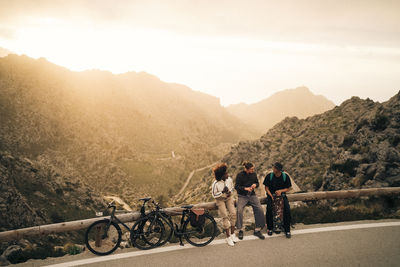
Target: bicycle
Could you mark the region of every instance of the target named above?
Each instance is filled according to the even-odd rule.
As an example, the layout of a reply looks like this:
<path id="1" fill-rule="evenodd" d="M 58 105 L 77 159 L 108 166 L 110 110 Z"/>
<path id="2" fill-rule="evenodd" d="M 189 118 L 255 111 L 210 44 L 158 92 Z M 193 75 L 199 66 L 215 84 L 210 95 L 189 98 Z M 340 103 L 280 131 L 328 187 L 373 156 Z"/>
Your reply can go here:
<path id="1" fill-rule="evenodd" d="M 136 224 L 140 225 L 145 220 L 151 230 L 151 225 L 160 220 L 169 227 L 170 232 L 163 232 L 161 237 L 162 241 L 156 246 L 161 246 L 171 240 L 173 234 L 179 238 L 180 244 L 182 247 L 183 245 L 182 236 L 192 245 L 200 247 L 209 244 L 214 239 L 217 234 L 217 226 L 213 217 L 205 210 L 204 217 L 205 221 L 202 225 L 194 226 L 190 223 L 190 217 L 191 209 L 195 206 L 191 205 L 182 206 L 183 211 L 182 212 L 179 226 L 177 223 L 173 223 L 171 215 L 168 215 L 153 199 L 152 203 L 155 205 L 156 209 L 151 212 L 145 217 L 141 218 Z M 146 238 L 143 233 L 135 232 L 135 224 L 132 228 L 131 239 L 135 246 L 139 248 L 141 244 L 138 244 L 134 241 L 139 240 L 138 237 L 142 237 L 142 243 Z M 138 238 L 133 238 L 135 236 Z"/>
<path id="2" fill-rule="evenodd" d="M 93 253 L 101 256 L 108 255 L 115 251 L 120 245 L 122 238 L 122 230 L 118 224 L 122 224 L 131 234 L 133 228 L 131 229 L 125 224 L 118 219 L 115 215 L 116 207 L 113 200 L 107 206 L 106 210 L 112 209 L 111 214 L 109 219 L 103 219 L 95 222 L 89 226 L 85 234 L 85 243 L 88 249 Z M 158 246 L 161 241 L 162 235 L 165 231 L 163 223 L 159 220 L 152 219 L 152 224 L 143 220 L 139 220 L 141 224 L 135 223 L 138 232 L 144 233 L 145 239 L 142 237 L 139 239 L 142 241 L 140 249 L 149 249 Z M 140 218 L 148 218 L 145 213 L 145 204 L 151 198 L 139 199 L 145 202 L 142 205 Z M 131 243 L 139 243 L 138 239 Z"/>

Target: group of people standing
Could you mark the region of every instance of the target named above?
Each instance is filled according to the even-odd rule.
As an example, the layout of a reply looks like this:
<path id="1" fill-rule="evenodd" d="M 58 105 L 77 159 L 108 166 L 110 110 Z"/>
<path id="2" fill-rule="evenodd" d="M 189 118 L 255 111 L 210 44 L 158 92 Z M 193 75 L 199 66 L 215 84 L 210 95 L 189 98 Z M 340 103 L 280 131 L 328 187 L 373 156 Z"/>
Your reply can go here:
<path id="1" fill-rule="evenodd" d="M 224 163 L 217 165 L 213 170 L 215 176 L 215 180 L 212 185 L 212 194 L 216 201 L 219 215 L 222 219 L 223 228 L 226 234 L 226 241 L 228 245 L 232 246 L 243 238 L 243 212 L 246 205 L 250 205 L 252 207 L 255 219 L 255 226 L 254 235 L 261 239 L 266 239 L 261 231 L 267 224 L 267 234 L 272 236 L 273 230 L 273 215 L 272 208 L 274 197 L 282 195 L 284 200 L 283 224 L 286 237 L 290 239 L 290 224 L 291 220 L 289 203 L 284 193 L 290 190 L 291 184 L 290 177 L 285 173 L 283 173 L 283 166 L 280 162 L 275 162 L 272 167 L 273 171 L 267 174 L 263 182 L 267 196 L 267 208 L 265 217 L 260 201 L 254 190 L 259 187 L 259 183 L 254 164 L 250 162 L 243 162 L 244 169 L 237 174 L 235 184 L 227 172 L 228 166 Z M 233 193 L 236 189 L 238 198 L 235 209 Z M 236 237 L 236 231 L 238 231 L 238 235 Z"/>

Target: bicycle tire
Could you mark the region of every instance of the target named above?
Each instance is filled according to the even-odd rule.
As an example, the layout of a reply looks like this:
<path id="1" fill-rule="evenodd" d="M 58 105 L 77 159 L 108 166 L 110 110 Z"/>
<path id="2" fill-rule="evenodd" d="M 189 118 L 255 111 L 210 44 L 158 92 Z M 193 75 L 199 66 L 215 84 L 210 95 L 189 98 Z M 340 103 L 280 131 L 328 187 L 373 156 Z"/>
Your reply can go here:
<path id="1" fill-rule="evenodd" d="M 166 223 L 168 227 L 165 227 L 165 230 L 163 235 L 161 239 L 161 241 L 158 245 L 158 246 L 162 246 L 171 240 L 172 236 L 174 232 L 174 225 L 170 216 L 164 213 L 163 212 L 163 217 L 161 217 L 161 221 L 164 225 L 164 227 Z M 168 231 L 169 229 L 169 233 Z"/>
<path id="2" fill-rule="evenodd" d="M 97 221 L 90 225 L 87 230 L 85 234 L 85 243 L 87 247 L 90 251 L 96 255 L 103 256 L 108 255 L 115 251 L 119 246 L 121 242 L 122 237 L 122 233 L 121 229 L 118 224 L 114 222 L 107 219 Z M 103 232 L 107 227 L 108 225 L 108 229 L 107 233 Z"/>
<path id="3" fill-rule="evenodd" d="M 165 229 L 164 224 L 160 220 L 153 217 L 143 217 L 136 222 L 133 226 L 130 232 L 130 236 L 132 244 L 139 249 L 146 250 L 159 246 L 163 235 L 164 235 Z"/>
<path id="4" fill-rule="evenodd" d="M 183 234 L 185 238 L 191 245 L 199 247 L 205 246 L 211 242 L 215 238 L 217 231 L 217 225 L 214 219 L 211 215 L 207 214 L 205 214 L 205 221 L 203 225 L 202 226 L 194 227 L 190 225 L 189 217 L 184 223 L 183 230 Z"/>

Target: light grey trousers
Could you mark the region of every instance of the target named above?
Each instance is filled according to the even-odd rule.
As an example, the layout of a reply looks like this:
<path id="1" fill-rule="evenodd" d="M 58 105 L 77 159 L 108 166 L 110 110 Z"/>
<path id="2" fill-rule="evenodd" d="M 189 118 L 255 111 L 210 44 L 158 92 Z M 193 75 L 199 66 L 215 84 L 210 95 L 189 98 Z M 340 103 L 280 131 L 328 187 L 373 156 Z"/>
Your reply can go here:
<path id="1" fill-rule="evenodd" d="M 241 195 L 238 195 L 237 208 L 237 214 L 236 227 L 238 230 L 242 229 L 243 225 L 243 212 L 244 208 L 248 203 L 253 209 L 253 211 L 255 219 L 255 224 L 256 228 L 263 228 L 265 225 L 265 219 L 264 212 L 262 208 L 261 204 L 257 196 L 255 195 L 249 195 L 245 196 Z"/>

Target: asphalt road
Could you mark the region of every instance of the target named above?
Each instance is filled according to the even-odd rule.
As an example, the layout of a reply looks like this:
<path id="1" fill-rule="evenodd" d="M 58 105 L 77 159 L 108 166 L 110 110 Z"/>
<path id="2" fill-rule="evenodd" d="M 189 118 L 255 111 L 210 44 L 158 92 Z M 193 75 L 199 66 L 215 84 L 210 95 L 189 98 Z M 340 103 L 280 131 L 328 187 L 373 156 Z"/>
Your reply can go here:
<path id="1" fill-rule="evenodd" d="M 400 266 L 400 220 L 386 222 L 377 221 L 344 223 L 324 225 L 304 226 L 292 231 L 293 235 L 291 239 L 287 239 L 282 235 L 274 235 L 263 240 L 256 239 L 252 236 L 248 236 L 233 247 L 228 247 L 223 240 L 217 240 L 214 244 L 199 248 L 195 248 L 187 244 L 183 247 L 175 246 L 160 248 L 148 251 L 124 250 L 129 253 L 120 253 L 105 257 L 96 257 L 91 255 L 76 257 L 78 256 L 63 257 L 70 262 L 57 267 L 68 266 L 109 266 L 231 266 Z M 55 260 L 35 261 L 27 262 L 21 266 L 41 266 L 50 264 L 59 264 L 61 260 Z M 140 253 L 152 253 L 143 255 Z"/>

